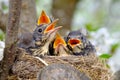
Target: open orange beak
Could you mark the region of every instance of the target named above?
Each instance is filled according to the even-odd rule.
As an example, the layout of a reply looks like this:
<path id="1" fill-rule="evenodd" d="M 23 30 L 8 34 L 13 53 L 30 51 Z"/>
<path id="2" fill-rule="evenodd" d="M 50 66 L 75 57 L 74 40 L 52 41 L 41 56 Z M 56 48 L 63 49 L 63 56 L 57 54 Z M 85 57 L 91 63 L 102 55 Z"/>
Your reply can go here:
<path id="1" fill-rule="evenodd" d="M 51 22 L 50 19 L 46 14 L 44 10 L 42 10 L 42 12 L 37 22 L 37 25 L 44 24 L 49 24 Z"/>
<path id="2" fill-rule="evenodd" d="M 59 47 L 59 45 L 67 46 L 66 45 L 66 43 L 62 37 L 57 33 L 56 36 L 56 38 L 54 42 L 53 47 L 54 49 Z"/>
<path id="3" fill-rule="evenodd" d="M 47 27 L 44 31 L 44 33 L 48 33 L 49 31 L 54 29 L 56 25 L 56 24 L 58 21 L 58 19 L 55 20 L 49 25 Z"/>
<path id="4" fill-rule="evenodd" d="M 70 39 L 68 42 L 68 43 L 72 48 L 79 44 L 81 44 L 81 41 L 78 39 Z"/>

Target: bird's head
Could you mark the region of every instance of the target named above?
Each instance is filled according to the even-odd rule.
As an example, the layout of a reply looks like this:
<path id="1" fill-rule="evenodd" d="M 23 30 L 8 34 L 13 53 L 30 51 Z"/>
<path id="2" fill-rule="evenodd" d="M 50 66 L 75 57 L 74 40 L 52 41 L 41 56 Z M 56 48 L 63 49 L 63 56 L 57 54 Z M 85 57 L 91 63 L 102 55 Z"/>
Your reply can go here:
<path id="1" fill-rule="evenodd" d="M 81 31 L 77 30 L 79 31 L 73 31 L 69 33 L 67 37 L 65 37 L 68 48 L 72 51 L 74 55 L 86 55 L 92 52 L 92 53 L 95 52 L 95 48 L 94 47 L 91 43 L 87 38 L 85 35 L 85 33 L 84 35 Z"/>
<path id="2" fill-rule="evenodd" d="M 83 47 L 83 44 L 87 43 L 86 42 L 86 37 L 79 31 L 73 31 L 69 33 L 66 39 L 68 45 L 72 48 L 73 48 L 79 45 L 81 47 Z"/>
<path id="3" fill-rule="evenodd" d="M 64 56 L 68 55 L 69 53 L 69 52 L 66 46 L 67 46 L 67 45 L 64 39 L 57 33 L 53 46 L 53 47 L 55 51 L 55 55 Z"/>
<path id="4" fill-rule="evenodd" d="M 40 45 L 48 41 L 50 41 L 54 40 L 55 36 L 56 36 L 56 32 L 61 28 L 61 26 L 57 27 L 55 27 L 56 23 L 57 23 L 58 19 L 54 20 L 52 23 L 48 24 L 42 24 L 38 26 L 37 27 L 34 32 L 33 35 L 33 39 L 35 40 L 36 44 L 36 45 Z"/>

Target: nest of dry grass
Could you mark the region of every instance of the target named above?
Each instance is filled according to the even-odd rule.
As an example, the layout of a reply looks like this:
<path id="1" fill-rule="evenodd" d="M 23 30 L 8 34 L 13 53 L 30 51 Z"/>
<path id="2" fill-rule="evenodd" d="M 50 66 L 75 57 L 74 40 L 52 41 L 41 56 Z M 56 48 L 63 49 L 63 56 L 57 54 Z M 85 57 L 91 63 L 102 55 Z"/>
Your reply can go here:
<path id="1" fill-rule="evenodd" d="M 82 72 L 83 72 L 91 78 L 91 80 L 110 80 L 111 74 L 109 70 L 109 68 L 107 68 L 107 66 L 102 63 L 101 59 L 100 59 L 96 56 L 92 54 L 93 55 L 85 56 L 74 56 L 60 57 L 51 57 L 49 56 L 42 59 L 45 60 L 46 63 L 50 64 L 57 63 L 70 64 Z"/>
<path id="2" fill-rule="evenodd" d="M 33 56 L 22 52 L 19 57 L 15 64 L 13 66 L 13 73 L 24 80 L 24 79 L 28 79 L 32 80 L 34 77 L 34 80 L 36 80 L 37 75 L 39 72 L 39 70 L 48 65 L 46 65 L 47 64 L 49 65 L 50 64 L 56 63 L 69 64 L 73 66 L 81 72 L 83 72 L 88 76 L 89 76 L 91 80 L 110 80 L 111 74 L 109 70 L 109 68 L 107 68 L 98 57 L 93 54 L 88 56 L 71 56 L 73 55 L 64 57 L 54 56 L 46 56 L 42 58 L 41 57 L 42 61 L 37 58 L 36 58 Z"/>

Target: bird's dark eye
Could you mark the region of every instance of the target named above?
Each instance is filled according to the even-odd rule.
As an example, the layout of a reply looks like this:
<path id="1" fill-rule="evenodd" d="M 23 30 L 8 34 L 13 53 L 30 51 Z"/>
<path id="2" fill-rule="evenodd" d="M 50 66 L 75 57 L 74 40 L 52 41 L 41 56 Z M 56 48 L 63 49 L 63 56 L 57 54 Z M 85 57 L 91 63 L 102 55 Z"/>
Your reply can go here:
<path id="1" fill-rule="evenodd" d="M 42 29 L 38 29 L 38 32 L 41 33 L 42 31 Z"/>

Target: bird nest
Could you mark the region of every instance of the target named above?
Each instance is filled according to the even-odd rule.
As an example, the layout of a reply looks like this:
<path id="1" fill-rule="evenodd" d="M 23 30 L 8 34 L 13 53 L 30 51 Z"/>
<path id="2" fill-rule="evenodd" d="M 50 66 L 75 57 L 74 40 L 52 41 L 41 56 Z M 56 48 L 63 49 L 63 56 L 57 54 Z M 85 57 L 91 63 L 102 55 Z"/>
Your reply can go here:
<path id="1" fill-rule="evenodd" d="M 110 80 L 110 76 L 109 69 L 105 66 L 107 65 L 104 65 L 100 59 L 94 55 L 92 54 L 93 55 L 85 56 L 74 56 L 60 57 L 49 57 L 49 56 L 44 58 L 43 61 L 44 59 L 46 63 L 50 64 L 57 63 L 70 64 L 76 68 L 81 72 L 87 73 L 85 74 L 88 75 L 91 79 L 92 80 Z"/>
<path id="2" fill-rule="evenodd" d="M 44 67 L 54 63 L 56 64 L 57 63 L 68 64 L 74 67 L 81 72 L 85 73 L 91 80 L 110 80 L 111 73 L 110 73 L 108 68 L 102 63 L 101 59 L 100 59 L 96 56 L 93 54 L 92 54 L 88 56 L 67 56 L 63 57 L 57 56 L 45 56 L 41 58 L 35 57 L 30 55 L 23 51 L 22 51 L 17 59 L 17 60 L 13 66 L 12 70 L 14 74 L 23 80 L 29 79 L 34 80 L 32 79 L 36 80 L 37 75 L 42 68 L 44 68 Z"/>

